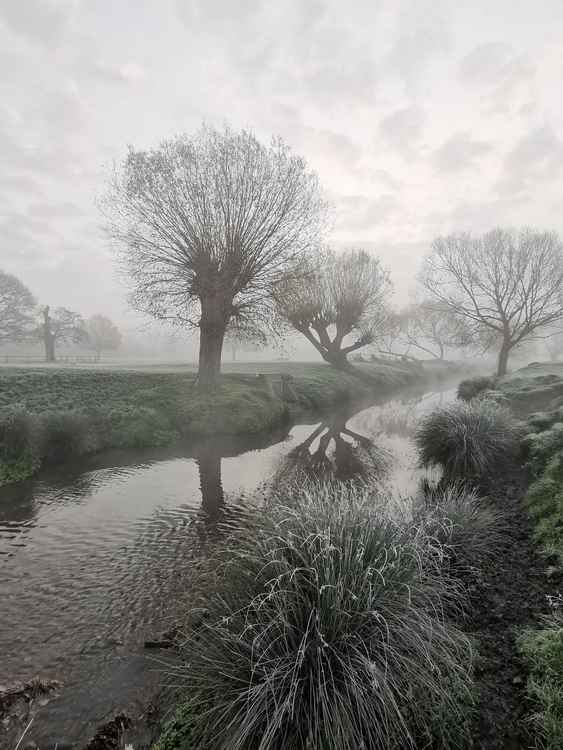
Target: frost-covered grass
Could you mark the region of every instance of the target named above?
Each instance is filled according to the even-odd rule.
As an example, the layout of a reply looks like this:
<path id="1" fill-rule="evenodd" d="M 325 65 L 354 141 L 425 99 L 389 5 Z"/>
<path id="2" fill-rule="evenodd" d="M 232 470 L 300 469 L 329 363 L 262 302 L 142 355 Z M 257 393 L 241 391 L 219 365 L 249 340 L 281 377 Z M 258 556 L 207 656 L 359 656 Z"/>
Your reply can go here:
<path id="1" fill-rule="evenodd" d="M 471 702 L 471 649 L 468 639 L 444 617 L 444 604 L 460 596 L 458 588 L 427 553 L 428 538 L 406 526 L 390 521 L 365 488 L 324 484 L 294 490 L 293 496 L 275 497 L 265 514 L 250 519 L 211 560 L 205 583 L 205 592 L 192 620 L 188 619 L 182 653 L 184 665 L 174 672 L 174 683 L 183 685 L 186 700 L 184 707 L 191 720 L 189 747 L 237 750 L 242 748 L 352 750 L 359 748 L 463 747 L 467 739 L 464 728 Z"/>
<path id="2" fill-rule="evenodd" d="M 431 413 L 422 419 L 417 430 L 415 438 L 422 466 L 438 466 L 442 468 L 446 482 L 468 482 L 485 484 L 516 461 L 519 454 L 522 432 L 519 425 L 507 410 L 488 400 L 475 400 L 469 403 L 459 401 Z"/>

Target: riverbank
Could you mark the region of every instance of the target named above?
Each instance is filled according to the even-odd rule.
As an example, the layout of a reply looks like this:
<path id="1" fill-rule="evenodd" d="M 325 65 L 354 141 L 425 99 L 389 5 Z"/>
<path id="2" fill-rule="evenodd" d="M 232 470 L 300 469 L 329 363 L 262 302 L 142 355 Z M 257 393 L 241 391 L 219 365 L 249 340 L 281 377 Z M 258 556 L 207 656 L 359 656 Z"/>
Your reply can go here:
<path id="1" fill-rule="evenodd" d="M 241 435 L 265 432 L 304 412 L 320 412 L 336 406 L 385 395 L 397 389 L 438 378 L 440 374 L 397 362 L 359 365 L 357 374 L 339 372 L 324 364 L 279 362 L 268 365 L 255 364 L 256 371 L 224 374 L 216 391 L 210 395 L 199 391 L 193 370 L 178 372 L 112 370 L 0 368 L 0 486 L 31 477 L 43 466 L 112 448 L 136 448 L 165 446 L 194 435 Z"/>
<path id="2" fill-rule="evenodd" d="M 469 381 L 460 386 L 461 393 L 472 394 L 480 399 L 490 399 L 509 408 L 520 420 L 523 437 L 520 471 L 508 477 L 500 471 L 491 496 L 497 508 L 506 515 L 507 523 L 496 564 L 486 573 L 486 586 L 472 604 L 468 625 L 476 636 L 479 647 L 479 682 L 482 707 L 478 729 L 481 747 L 540 747 L 555 750 L 563 746 L 563 379 L 563 364 L 533 363 L 500 379 Z"/>
<path id="3" fill-rule="evenodd" d="M 394 644 L 393 659 L 385 662 L 385 677 L 379 695 L 385 714 L 386 740 L 392 746 L 421 747 L 430 739 L 435 747 L 478 747 L 485 750 L 540 746 L 552 750 L 563 747 L 563 595 L 561 591 L 563 548 L 563 368 L 537 364 L 478 389 L 468 406 L 458 403 L 427 419 L 417 439 L 424 464 L 442 466 L 444 477 L 436 489 L 427 489 L 418 517 L 408 521 L 394 544 L 394 555 L 407 553 L 414 537 L 425 569 L 448 612 L 446 619 L 426 623 L 429 650 L 437 646 L 430 635 L 454 624 L 471 639 L 474 651 L 470 667 L 463 648 L 452 656 L 441 676 L 454 687 L 450 703 L 417 702 L 415 716 L 406 708 L 409 737 L 393 738 L 394 662 L 402 648 L 413 648 L 409 639 L 402 640 L 400 615 L 383 605 L 393 589 L 393 579 L 384 577 L 378 601 L 386 627 L 385 644 Z M 277 544 L 270 550 L 260 522 L 255 542 L 265 550 L 249 552 L 235 567 L 235 577 L 268 565 L 268 582 L 251 593 L 219 584 L 219 598 L 206 597 L 210 619 L 201 626 L 188 623 L 179 652 L 191 667 L 178 675 L 186 687 L 179 715 L 165 728 L 157 750 L 211 746 L 222 730 L 257 737 L 293 732 L 298 737 L 322 736 L 322 747 L 354 747 L 382 722 L 361 705 L 359 721 L 353 727 L 345 723 L 348 699 L 357 717 L 357 699 L 338 698 L 338 679 L 328 692 L 316 678 L 315 660 L 326 664 L 321 671 L 335 679 L 333 669 L 346 664 L 347 679 L 363 697 L 374 689 L 358 664 L 348 664 L 346 646 L 350 639 L 370 651 L 370 662 L 376 670 L 378 627 L 364 621 L 357 610 L 370 564 L 366 550 L 383 543 L 371 537 L 369 546 L 360 534 L 382 535 L 381 516 L 371 515 L 378 490 L 368 490 L 368 510 L 363 505 L 365 494 L 325 488 L 313 489 L 312 502 L 296 487 L 295 498 L 279 498 L 288 504 L 272 534 Z M 284 723 L 266 719 L 261 706 L 241 698 L 247 691 L 282 708 L 302 683 L 308 686 L 301 698 L 308 704 L 285 714 Z M 336 616 L 341 600 L 326 609 L 320 596 L 329 585 L 328 571 L 336 576 L 334 588 L 339 590 L 348 576 L 353 576 L 355 597 L 346 607 L 347 619 L 342 624 Z M 291 556 L 279 551 L 279 536 L 285 533 L 285 521 L 306 526 L 311 535 L 291 531 Z M 316 576 L 294 584 L 294 557 L 304 561 L 310 552 Z M 270 666 L 280 670 L 288 657 L 300 680 L 271 683 Z M 233 612 L 243 612 L 241 626 L 222 609 L 226 596 Z M 236 675 L 222 669 L 228 655 L 239 660 Z M 250 629 L 252 640 L 248 653 L 237 646 Z M 220 713 L 211 733 L 205 717 L 216 709 Z M 299 649 L 294 655 L 289 638 L 297 628 Z M 425 603 L 411 603 L 416 616 L 424 617 Z M 287 584 L 278 592 L 272 567 Z M 315 628 L 310 629 L 307 611 L 316 612 Z M 275 597 L 280 597 L 281 620 L 276 619 Z M 204 661 L 197 661 L 202 640 L 206 644 Z M 310 537 L 327 542 L 308 549 Z M 284 643 L 279 653 L 270 630 Z M 434 559 L 445 572 L 445 580 L 433 565 Z M 272 617 L 265 617 L 262 609 L 273 606 Z M 304 656 L 307 650 L 317 655 L 308 663 Z M 339 652 L 334 665 L 330 659 L 333 648 Z M 331 649 L 319 652 L 318 639 Z M 511 408 L 518 421 L 498 406 Z M 417 693 L 414 676 L 408 688 Z M 448 591 L 452 577 L 459 586 Z M 334 739 L 336 730 L 343 733 L 338 743 Z M 409 650 L 410 662 L 420 656 Z M 262 664 L 260 648 L 269 658 Z M 223 727 L 221 723 L 225 713 L 230 721 Z M 350 627 L 351 612 L 358 623 Z M 248 687 L 240 678 L 249 674 Z M 426 689 L 434 690 L 430 677 Z"/>

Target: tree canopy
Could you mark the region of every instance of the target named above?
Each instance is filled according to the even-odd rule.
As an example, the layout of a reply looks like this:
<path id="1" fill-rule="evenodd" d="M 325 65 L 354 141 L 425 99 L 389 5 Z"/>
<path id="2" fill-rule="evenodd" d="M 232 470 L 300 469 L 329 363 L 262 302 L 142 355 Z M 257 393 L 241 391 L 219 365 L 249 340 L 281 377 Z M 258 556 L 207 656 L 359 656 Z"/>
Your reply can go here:
<path id="1" fill-rule="evenodd" d="M 0 270 L 0 344 L 4 343 L 21 341 L 32 332 L 34 325 L 33 311 L 36 303 L 32 294 L 26 286 L 16 277 Z"/>
<path id="2" fill-rule="evenodd" d="M 266 147 L 250 133 L 204 127 L 193 136 L 184 135 L 165 141 L 152 151 L 131 150 L 113 176 L 103 207 L 108 218 L 108 229 L 118 248 L 131 285 L 131 302 L 136 309 L 178 325 L 200 328 L 199 383 L 213 383 L 220 369 L 221 354 L 225 333 L 231 323 L 245 330 L 271 328 L 271 291 L 282 280 L 295 274 L 305 253 L 317 244 L 324 225 L 326 208 L 315 173 L 278 138 Z"/>
<path id="3" fill-rule="evenodd" d="M 377 258 L 360 249 L 352 248 L 338 254 L 328 248 L 316 254 L 307 274 L 279 285 L 275 295 L 279 314 L 296 330 L 306 337 L 326 361 L 339 368 L 347 368 L 349 354 L 372 343 L 380 335 L 389 316 L 387 303 L 391 288 L 390 277 Z"/>
<path id="4" fill-rule="evenodd" d="M 114 350 L 119 348 L 122 341 L 122 337 L 120 331 L 110 319 L 102 315 L 94 315 L 86 321 L 85 328 L 88 344 L 94 349 L 98 356 L 105 350 Z"/>
<path id="5" fill-rule="evenodd" d="M 403 311 L 401 332 L 408 347 L 413 347 L 437 359 L 444 360 L 448 348 L 457 348 L 470 345 L 473 341 L 473 336 L 465 318 L 457 314 L 446 304 L 432 300 L 425 300 L 410 306 Z"/>
<path id="6" fill-rule="evenodd" d="M 477 238 L 467 234 L 455 234 L 435 239 L 431 253 L 426 257 L 422 272 L 422 283 L 432 298 L 447 306 L 454 315 L 463 317 L 477 337 L 488 337 L 501 342 L 498 360 L 498 375 L 506 374 L 509 352 L 523 341 L 539 334 L 552 324 L 563 319 L 561 292 L 563 285 L 563 246 L 557 234 L 552 232 L 542 232 L 527 228 L 512 230 L 497 228 Z"/>

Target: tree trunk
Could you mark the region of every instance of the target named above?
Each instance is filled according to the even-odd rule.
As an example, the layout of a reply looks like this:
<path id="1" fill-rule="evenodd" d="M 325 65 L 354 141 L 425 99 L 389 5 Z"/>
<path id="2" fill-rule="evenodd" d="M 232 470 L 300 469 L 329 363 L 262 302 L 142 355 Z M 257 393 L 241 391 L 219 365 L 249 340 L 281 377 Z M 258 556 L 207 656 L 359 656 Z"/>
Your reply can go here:
<path id="1" fill-rule="evenodd" d="M 198 373 L 199 387 L 203 390 L 213 390 L 217 383 L 221 369 L 221 356 L 229 315 L 224 311 L 231 308 L 222 296 L 212 296 L 201 300 L 202 313 L 199 326 L 200 332 L 199 365 Z"/>
<path id="2" fill-rule="evenodd" d="M 334 367 L 339 370 L 345 371 L 351 369 L 351 366 L 347 358 L 347 355 L 338 350 L 332 351 L 328 351 L 324 350 L 323 357 L 327 363 L 331 364 Z"/>
<path id="3" fill-rule="evenodd" d="M 507 367 L 509 355 L 511 347 L 509 342 L 504 341 L 501 348 L 499 353 L 498 360 L 497 375 L 501 377 L 507 374 Z"/>
<path id="4" fill-rule="evenodd" d="M 49 308 L 48 306 L 43 309 L 43 316 L 44 320 L 43 327 L 43 337 L 45 349 L 45 362 L 55 362 L 55 337 L 51 329 L 51 321 L 49 313 Z"/>

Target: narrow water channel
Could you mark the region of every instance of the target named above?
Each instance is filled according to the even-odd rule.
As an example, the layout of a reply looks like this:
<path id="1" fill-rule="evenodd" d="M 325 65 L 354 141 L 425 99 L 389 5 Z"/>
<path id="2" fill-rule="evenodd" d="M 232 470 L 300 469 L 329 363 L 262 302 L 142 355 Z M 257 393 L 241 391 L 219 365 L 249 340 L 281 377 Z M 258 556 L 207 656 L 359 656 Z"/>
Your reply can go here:
<path id="1" fill-rule="evenodd" d="M 0 490 L 0 687 L 39 678 L 60 680 L 62 688 L 37 712 L 29 735 L 41 748 L 63 744 L 81 747 L 100 725 L 121 710 L 140 715 L 165 675 L 163 660 L 144 648 L 144 643 L 173 624 L 181 598 L 182 572 L 190 563 L 191 549 L 187 530 L 195 513 L 203 524 L 213 525 L 241 493 L 251 494 L 284 471 L 300 466 L 313 474 L 325 471 L 345 480 L 362 472 L 367 465 L 386 455 L 384 482 L 398 500 L 415 490 L 420 475 L 411 438 L 419 414 L 453 397 L 451 389 L 415 395 L 409 391 L 383 403 L 347 413 L 339 412 L 313 424 L 298 424 L 254 440 L 212 438 L 170 450 L 110 452 L 50 472 L 33 481 Z M 0 747 L 13 747 L 22 729 L 16 718 L 0 724 Z M 140 729 L 131 745 L 140 747 L 144 740 Z"/>

